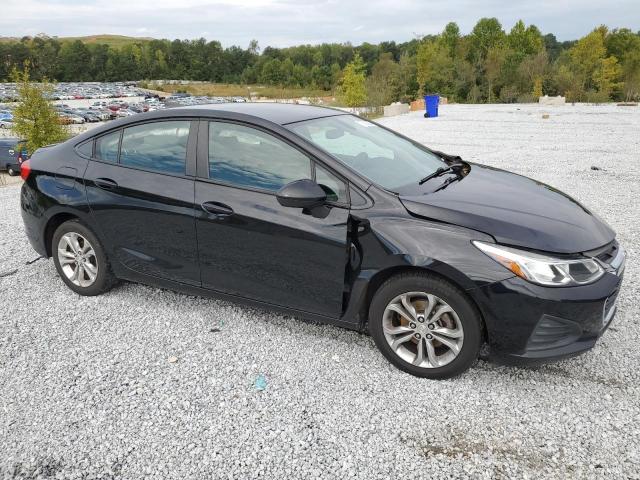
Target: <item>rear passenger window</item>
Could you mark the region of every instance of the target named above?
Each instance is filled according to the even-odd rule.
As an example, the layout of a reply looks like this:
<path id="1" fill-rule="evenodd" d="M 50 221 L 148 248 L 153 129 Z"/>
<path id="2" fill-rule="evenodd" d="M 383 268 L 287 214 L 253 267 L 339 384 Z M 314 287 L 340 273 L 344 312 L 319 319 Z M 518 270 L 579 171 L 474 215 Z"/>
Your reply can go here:
<path id="1" fill-rule="evenodd" d="M 118 131 L 96 138 L 95 158 L 102 161 L 108 162 L 117 163 L 118 159 L 118 149 L 121 131 Z"/>
<path id="2" fill-rule="evenodd" d="M 141 125 L 124 129 L 119 162 L 123 165 L 175 174 L 185 174 L 185 169 L 187 145 L 189 133 L 190 121 L 167 121 Z"/>
<path id="3" fill-rule="evenodd" d="M 80 145 L 76 148 L 78 153 L 83 156 L 86 157 L 91 157 L 93 153 L 93 141 L 91 140 L 86 142 L 85 142 Z"/>

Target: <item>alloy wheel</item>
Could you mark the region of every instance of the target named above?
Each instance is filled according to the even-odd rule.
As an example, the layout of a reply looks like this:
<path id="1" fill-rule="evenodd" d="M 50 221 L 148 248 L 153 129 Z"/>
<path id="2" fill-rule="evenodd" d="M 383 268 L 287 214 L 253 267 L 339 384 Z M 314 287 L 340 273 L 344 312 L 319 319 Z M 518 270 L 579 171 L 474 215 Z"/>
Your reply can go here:
<path id="1" fill-rule="evenodd" d="M 89 287 L 95 282 L 98 272 L 98 264 L 94 248 L 86 238 L 79 234 L 74 232 L 68 232 L 61 237 L 58 244 L 58 260 L 61 268 L 65 276 L 75 285 L 81 287 Z"/>
<path id="2" fill-rule="evenodd" d="M 385 338 L 395 354 L 403 360 L 420 368 L 437 368 L 451 363 L 461 351 L 464 339 L 464 333 L 462 324 L 457 314 L 449 304 L 437 296 L 424 292 L 408 292 L 397 296 L 386 306 L 383 316 L 383 329 Z"/>

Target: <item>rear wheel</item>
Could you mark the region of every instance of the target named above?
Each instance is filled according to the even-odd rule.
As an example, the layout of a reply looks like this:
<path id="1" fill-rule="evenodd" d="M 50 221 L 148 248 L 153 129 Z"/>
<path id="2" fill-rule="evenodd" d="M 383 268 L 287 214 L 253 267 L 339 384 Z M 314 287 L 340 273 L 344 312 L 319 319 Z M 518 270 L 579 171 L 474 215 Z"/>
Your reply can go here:
<path id="1" fill-rule="evenodd" d="M 443 279 L 429 274 L 405 274 L 393 277 L 383 284 L 376 293 L 371 303 L 369 317 L 369 328 L 378 348 L 389 361 L 402 370 L 416 376 L 435 379 L 442 379 L 456 376 L 467 370 L 478 357 L 482 339 L 480 315 L 461 290 Z"/>
<path id="2" fill-rule="evenodd" d="M 8 165 L 7 166 L 7 173 L 11 176 L 16 176 L 19 174 L 12 166 Z"/>
<path id="3" fill-rule="evenodd" d="M 91 296 L 103 293 L 110 289 L 116 281 L 103 248 L 97 237 L 85 226 L 78 220 L 70 220 L 60 225 L 54 233 L 51 248 L 55 266 L 61 278 L 70 289 L 81 295 Z"/>

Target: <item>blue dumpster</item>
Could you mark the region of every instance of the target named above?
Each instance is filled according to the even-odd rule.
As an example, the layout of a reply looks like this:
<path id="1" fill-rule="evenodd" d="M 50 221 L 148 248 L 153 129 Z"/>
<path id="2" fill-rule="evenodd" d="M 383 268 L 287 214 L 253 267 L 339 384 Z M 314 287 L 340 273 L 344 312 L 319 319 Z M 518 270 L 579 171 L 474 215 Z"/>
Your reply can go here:
<path id="1" fill-rule="evenodd" d="M 424 115 L 425 118 L 430 118 L 437 117 L 438 113 L 439 95 L 435 94 L 436 95 L 428 95 L 424 96 L 426 111 Z"/>

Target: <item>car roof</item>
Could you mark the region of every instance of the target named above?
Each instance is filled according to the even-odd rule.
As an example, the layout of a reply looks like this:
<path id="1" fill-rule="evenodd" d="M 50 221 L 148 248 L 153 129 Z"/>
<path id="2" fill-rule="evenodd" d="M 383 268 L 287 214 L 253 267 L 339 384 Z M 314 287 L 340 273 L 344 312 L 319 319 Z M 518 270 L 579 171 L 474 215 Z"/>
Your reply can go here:
<path id="1" fill-rule="evenodd" d="M 125 128 L 130 125 L 147 121 L 177 119 L 188 117 L 216 117 L 234 120 L 260 121 L 282 126 L 287 124 L 319 118 L 341 115 L 346 115 L 350 113 L 337 109 L 305 105 L 274 103 L 239 103 L 232 103 L 209 104 L 178 107 L 140 113 L 109 122 L 80 134 L 71 140 L 76 145 L 88 139 L 119 128 Z"/>
<path id="2" fill-rule="evenodd" d="M 285 103 L 261 102 L 232 102 L 226 103 L 198 105 L 172 108 L 171 110 L 193 110 L 199 114 L 221 112 L 230 112 L 253 116 L 278 124 L 283 125 L 318 118 L 347 114 L 348 113 L 337 109 L 316 106 Z"/>

